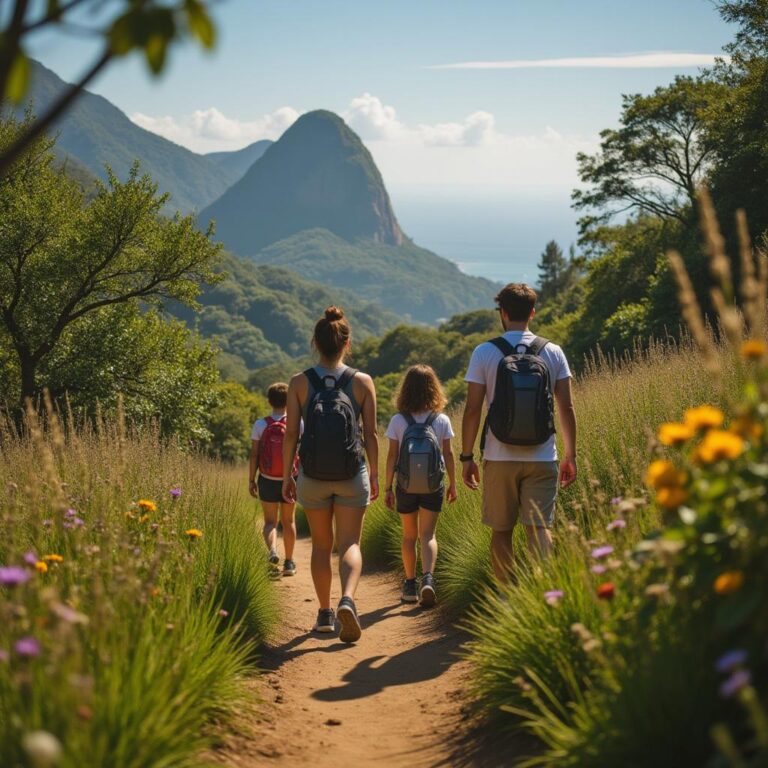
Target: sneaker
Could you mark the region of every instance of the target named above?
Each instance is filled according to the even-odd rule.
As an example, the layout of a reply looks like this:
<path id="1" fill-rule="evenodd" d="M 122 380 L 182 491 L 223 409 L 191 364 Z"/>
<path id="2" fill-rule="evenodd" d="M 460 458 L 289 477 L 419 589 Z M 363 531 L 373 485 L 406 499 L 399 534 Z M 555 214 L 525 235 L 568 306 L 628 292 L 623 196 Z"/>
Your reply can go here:
<path id="1" fill-rule="evenodd" d="M 297 568 L 295 562 L 291 559 L 286 559 L 284 562 L 282 574 L 284 577 L 289 576 L 293 576 L 297 573 Z"/>
<path id="2" fill-rule="evenodd" d="M 268 559 L 269 567 L 269 574 L 271 578 L 278 576 L 279 578 L 279 565 L 280 559 L 276 551 L 272 550 L 269 555 Z"/>
<path id="3" fill-rule="evenodd" d="M 341 628 L 339 638 L 342 642 L 353 643 L 357 641 L 361 635 L 361 626 L 358 617 L 354 601 L 349 597 L 345 596 L 340 600 L 337 612 L 338 618 L 341 624 Z"/>
<path id="4" fill-rule="evenodd" d="M 320 609 L 318 612 L 317 619 L 315 624 L 313 630 L 320 633 L 331 633 L 335 631 L 335 615 L 333 609 Z"/>
<path id="5" fill-rule="evenodd" d="M 421 580 L 420 599 L 421 606 L 426 608 L 433 607 L 436 602 L 436 595 L 434 579 L 431 573 L 424 573 Z"/>
<path id="6" fill-rule="evenodd" d="M 418 596 L 417 582 L 415 578 L 411 579 L 404 579 L 401 597 L 403 602 L 413 603 L 418 602 L 419 597 Z"/>

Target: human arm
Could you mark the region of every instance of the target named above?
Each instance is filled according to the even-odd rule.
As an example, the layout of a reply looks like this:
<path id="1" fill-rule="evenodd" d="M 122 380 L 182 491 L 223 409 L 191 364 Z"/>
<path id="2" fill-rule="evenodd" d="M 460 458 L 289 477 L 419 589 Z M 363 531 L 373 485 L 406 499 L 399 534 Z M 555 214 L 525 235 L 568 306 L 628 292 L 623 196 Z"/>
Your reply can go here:
<path id="1" fill-rule="evenodd" d="M 388 450 L 386 466 L 385 499 L 386 506 L 390 509 L 394 509 L 394 492 L 393 487 L 395 471 L 399 450 L 399 442 L 395 439 L 390 438 L 388 442 Z"/>
<path id="2" fill-rule="evenodd" d="M 575 481 L 577 475 L 576 460 L 576 423 L 575 410 L 572 397 L 571 377 L 556 380 L 554 392 L 557 407 L 558 421 L 563 439 L 565 455 L 560 463 L 559 480 L 561 487 L 567 487 Z"/>
<path id="3" fill-rule="evenodd" d="M 469 455 L 473 453 L 474 446 L 480 426 L 483 404 L 486 392 L 486 385 L 468 381 L 467 397 L 462 420 L 462 454 Z M 479 467 L 474 460 L 462 462 L 462 475 L 464 483 L 472 490 L 476 490 L 479 486 Z"/>
<path id="4" fill-rule="evenodd" d="M 449 485 L 447 491 L 447 498 L 449 502 L 453 502 L 457 499 L 456 476 L 455 457 L 452 448 L 451 438 L 447 438 L 443 440 L 443 455 L 447 474 L 449 481 Z"/>
<path id="5" fill-rule="evenodd" d="M 306 380 L 303 374 L 296 374 L 290 381 L 287 395 L 286 412 L 286 426 L 283 444 L 283 466 L 285 470 L 282 493 L 283 499 L 288 503 L 294 503 L 296 499 L 296 483 L 291 471 L 294 464 L 294 459 L 300 434 L 301 410 L 300 394 L 303 381 Z"/>
<path id="6" fill-rule="evenodd" d="M 361 383 L 365 390 L 365 396 L 362 402 L 363 438 L 365 450 L 369 465 L 369 475 L 371 491 L 371 501 L 375 500 L 379 494 L 378 467 L 378 448 L 376 402 L 375 386 L 371 377 L 366 374 L 358 374 Z"/>
<path id="7" fill-rule="evenodd" d="M 256 475 L 258 470 L 259 454 L 259 448 L 260 440 L 256 440 L 252 439 L 251 444 L 251 448 L 249 462 L 249 492 L 252 497 L 258 498 L 258 489 L 256 481 Z"/>

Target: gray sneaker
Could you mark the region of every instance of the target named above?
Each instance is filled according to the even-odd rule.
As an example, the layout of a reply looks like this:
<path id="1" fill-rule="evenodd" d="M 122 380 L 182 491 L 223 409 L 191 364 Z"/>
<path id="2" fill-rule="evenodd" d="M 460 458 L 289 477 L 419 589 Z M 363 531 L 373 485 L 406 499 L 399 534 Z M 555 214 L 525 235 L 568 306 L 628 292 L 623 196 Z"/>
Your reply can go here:
<path id="1" fill-rule="evenodd" d="M 436 594 L 434 578 L 431 573 L 424 573 L 421 580 L 420 599 L 420 603 L 422 607 L 429 608 L 434 606 L 436 602 Z"/>
<path id="2" fill-rule="evenodd" d="M 405 579 L 403 583 L 401 598 L 403 602 L 412 603 L 418 602 L 419 599 L 418 594 L 417 581 L 414 577 L 413 579 Z"/>
<path id="3" fill-rule="evenodd" d="M 341 599 L 337 610 L 337 614 L 341 627 L 339 638 L 342 642 L 349 643 L 355 643 L 361 636 L 361 626 L 358 618 L 355 604 L 352 598 L 346 596 Z"/>
<path id="4" fill-rule="evenodd" d="M 333 609 L 319 609 L 316 622 L 313 628 L 313 631 L 321 633 L 333 633 L 335 630 L 335 615 Z"/>
<path id="5" fill-rule="evenodd" d="M 297 573 L 297 568 L 295 562 L 291 559 L 286 559 L 284 562 L 282 574 L 285 577 L 293 576 Z"/>

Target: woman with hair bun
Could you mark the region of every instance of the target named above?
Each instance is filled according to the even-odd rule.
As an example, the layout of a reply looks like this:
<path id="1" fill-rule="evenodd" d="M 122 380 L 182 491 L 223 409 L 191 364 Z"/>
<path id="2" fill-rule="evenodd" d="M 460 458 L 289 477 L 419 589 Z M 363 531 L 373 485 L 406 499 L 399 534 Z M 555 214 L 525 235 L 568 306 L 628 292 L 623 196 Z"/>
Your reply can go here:
<path id="1" fill-rule="evenodd" d="M 378 497 L 378 445 L 376 431 L 376 393 L 371 377 L 346 365 L 343 360 L 350 350 L 351 330 L 342 310 L 332 305 L 315 324 L 312 344 L 319 357 L 318 364 L 292 377 L 288 391 L 286 432 L 283 446 L 284 460 L 290 461 L 296 449 L 302 417 L 304 429 L 299 450 L 300 466 L 298 479 L 286 475 L 283 484 L 283 497 L 288 504 L 297 500 L 303 507 L 309 523 L 312 541 L 311 572 L 319 603 L 319 610 L 314 630 L 320 632 L 334 632 L 337 617 L 341 627 L 339 637 L 344 642 L 356 642 L 362 633 L 354 599 L 362 568 L 360 541 L 365 510 L 368 503 Z M 333 527 L 335 517 L 342 596 L 335 613 L 331 606 Z"/>

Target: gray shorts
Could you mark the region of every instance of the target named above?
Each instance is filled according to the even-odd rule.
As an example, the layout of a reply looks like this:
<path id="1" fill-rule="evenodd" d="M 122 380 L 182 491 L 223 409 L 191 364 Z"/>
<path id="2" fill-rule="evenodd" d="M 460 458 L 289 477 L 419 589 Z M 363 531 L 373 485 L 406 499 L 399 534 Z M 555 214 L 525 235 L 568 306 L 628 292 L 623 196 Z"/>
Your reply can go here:
<path id="1" fill-rule="evenodd" d="M 306 477 L 300 467 L 297 483 L 297 501 L 302 507 L 312 509 L 328 509 L 333 505 L 352 507 L 366 507 L 370 501 L 370 485 L 367 467 L 363 465 L 359 473 L 351 479 L 337 481 L 319 480 Z"/>

